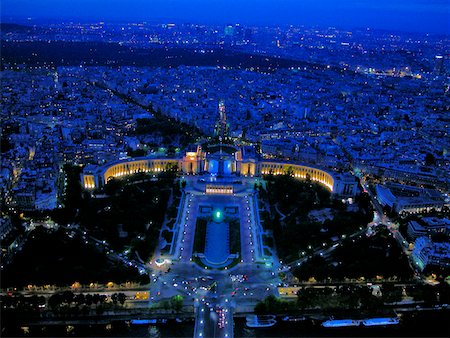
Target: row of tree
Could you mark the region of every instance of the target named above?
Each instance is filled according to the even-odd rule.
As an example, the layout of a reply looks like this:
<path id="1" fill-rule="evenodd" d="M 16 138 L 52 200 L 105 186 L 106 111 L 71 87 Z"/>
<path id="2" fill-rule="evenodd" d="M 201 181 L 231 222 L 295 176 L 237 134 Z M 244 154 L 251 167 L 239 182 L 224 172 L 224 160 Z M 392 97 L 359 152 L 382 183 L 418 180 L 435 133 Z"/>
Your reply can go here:
<path id="1" fill-rule="evenodd" d="M 269 296 L 255 306 L 255 313 L 260 314 L 286 314 L 295 313 L 310 309 L 335 310 L 378 310 L 385 304 L 390 304 L 399 302 L 405 299 L 405 297 L 412 297 L 412 300 L 430 305 L 437 303 L 444 304 L 448 304 L 450 300 L 450 286 L 447 284 L 442 284 L 436 287 L 421 284 L 413 285 L 409 285 L 405 287 L 387 283 L 383 283 L 378 294 L 371 287 L 363 285 L 344 285 L 333 288 L 329 287 L 320 288 L 306 287 L 299 289 L 296 300 L 289 301 L 280 299 L 273 296 Z"/>
<path id="2" fill-rule="evenodd" d="M 179 312 L 181 311 L 183 307 L 184 301 L 183 297 L 180 295 L 176 295 L 169 299 L 165 299 L 156 304 L 155 308 L 159 308 L 164 310 L 167 311 L 172 311 Z"/>
<path id="3" fill-rule="evenodd" d="M 53 294 L 48 300 L 48 307 L 55 315 L 76 315 L 81 314 L 88 315 L 94 307 L 94 309 L 97 314 L 101 314 L 104 310 L 123 306 L 127 298 L 124 293 L 115 293 L 110 296 L 110 298 L 103 294 L 75 294 L 70 291 L 65 291 L 65 292 Z"/>

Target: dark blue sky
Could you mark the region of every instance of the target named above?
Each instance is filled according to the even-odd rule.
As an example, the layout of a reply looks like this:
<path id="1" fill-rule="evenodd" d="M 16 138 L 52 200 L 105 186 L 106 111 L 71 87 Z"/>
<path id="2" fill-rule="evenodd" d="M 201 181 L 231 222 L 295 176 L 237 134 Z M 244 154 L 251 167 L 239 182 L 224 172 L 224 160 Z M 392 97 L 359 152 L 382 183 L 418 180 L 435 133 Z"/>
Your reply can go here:
<path id="1" fill-rule="evenodd" d="M 366 27 L 397 30 L 450 34 L 450 0 L 1 0 L 2 18 L 8 21 L 12 18 L 23 18 L 30 17 L 39 19 L 127 21 L 138 20 L 162 20 L 187 21 L 199 23 L 224 23 L 273 24 L 295 24 L 336 26 L 343 28 Z"/>

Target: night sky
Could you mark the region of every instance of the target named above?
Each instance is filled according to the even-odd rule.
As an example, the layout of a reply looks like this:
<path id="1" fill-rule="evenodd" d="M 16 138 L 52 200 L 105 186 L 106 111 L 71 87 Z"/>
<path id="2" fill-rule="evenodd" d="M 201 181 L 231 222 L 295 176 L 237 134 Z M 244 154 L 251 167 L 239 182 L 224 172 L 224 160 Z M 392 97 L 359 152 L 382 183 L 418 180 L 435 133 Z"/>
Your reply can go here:
<path id="1" fill-rule="evenodd" d="M 22 20 L 29 17 L 35 19 L 95 21 L 99 20 L 110 21 L 175 21 L 199 23 L 216 23 L 220 24 L 233 23 L 268 25 L 290 24 L 301 25 L 334 26 L 340 28 L 349 28 L 366 27 L 393 30 L 414 31 L 445 34 L 450 34 L 450 0 L 445 0 L 1 0 L 2 21 Z"/>

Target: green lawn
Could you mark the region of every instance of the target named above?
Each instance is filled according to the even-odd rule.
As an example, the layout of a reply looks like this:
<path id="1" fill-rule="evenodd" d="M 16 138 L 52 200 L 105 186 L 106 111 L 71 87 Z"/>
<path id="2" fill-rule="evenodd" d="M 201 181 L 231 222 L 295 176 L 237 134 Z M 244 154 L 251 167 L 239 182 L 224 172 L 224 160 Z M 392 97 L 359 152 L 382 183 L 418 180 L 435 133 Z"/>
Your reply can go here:
<path id="1" fill-rule="evenodd" d="M 194 242 L 193 252 L 196 253 L 204 253 L 205 248 L 205 244 L 206 232 L 208 220 L 205 218 L 198 217 L 196 221 L 195 233 Z"/>
<path id="2" fill-rule="evenodd" d="M 233 254 L 237 253 L 241 254 L 241 248 L 240 227 L 240 220 L 238 219 L 233 219 L 229 222 L 230 240 L 230 253 Z"/>

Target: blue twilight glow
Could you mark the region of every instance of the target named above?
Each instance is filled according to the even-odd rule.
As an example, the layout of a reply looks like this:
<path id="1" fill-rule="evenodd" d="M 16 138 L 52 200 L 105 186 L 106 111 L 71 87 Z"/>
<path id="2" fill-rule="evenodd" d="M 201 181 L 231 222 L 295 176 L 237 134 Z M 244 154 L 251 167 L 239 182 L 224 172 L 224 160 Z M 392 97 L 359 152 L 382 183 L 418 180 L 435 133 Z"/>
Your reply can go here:
<path id="1" fill-rule="evenodd" d="M 244 0 L 82 0 L 72 1 L 50 0 L 2 0 L 2 20 L 23 19 L 46 19 L 55 20 L 68 19 L 91 20 L 174 20 L 210 23 L 220 23 L 239 22 L 245 24 L 294 24 L 338 26 L 343 28 L 366 27 L 395 30 L 417 31 L 446 34 L 450 33 L 450 2 L 446 0 L 339 0 Z"/>

